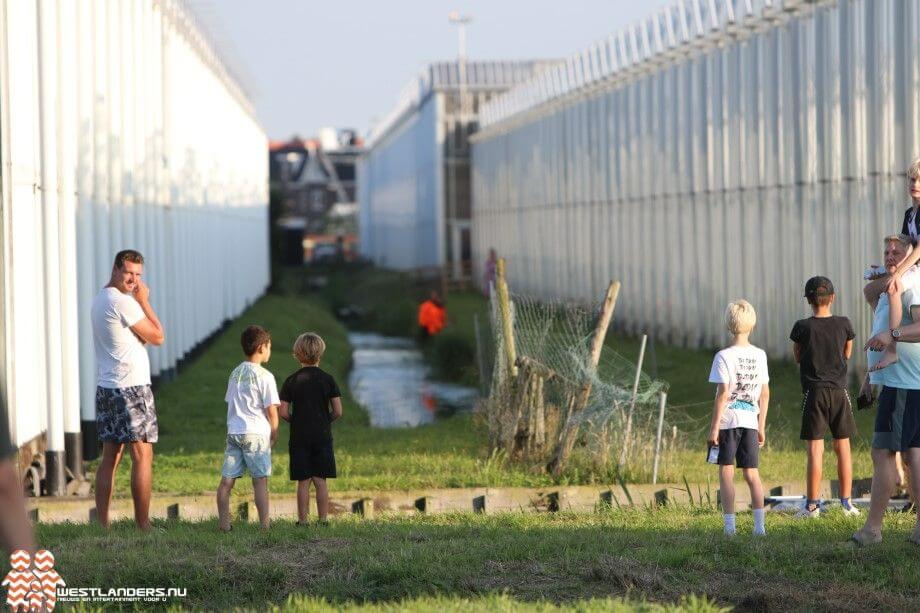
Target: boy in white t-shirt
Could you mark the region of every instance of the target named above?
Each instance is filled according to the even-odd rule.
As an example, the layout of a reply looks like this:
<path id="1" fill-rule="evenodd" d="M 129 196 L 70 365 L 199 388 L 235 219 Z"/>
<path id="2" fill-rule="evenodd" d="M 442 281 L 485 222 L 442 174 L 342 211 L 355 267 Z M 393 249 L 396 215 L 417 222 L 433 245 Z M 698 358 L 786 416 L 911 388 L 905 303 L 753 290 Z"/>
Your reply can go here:
<path id="1" fill-rule="evenodd" d="M 726 535 L 735 535 L 734 490 L 733 480 L 735 464 L 742 469 L 744 477 L 750 488 L 754 519 L 754 535 L 765 535 L 763 490 L 758 470 L 759 450 L 765 442 L 765 422 L 769 399 L 767 358 L 765 352 L 750 343 L 748 338 L 756 323 L 756 314 L 752 305 L 744 300 L 736 300 L 728 305 L 725 314 L 725 325 L 733 337 L 733 342 L 728 347 L 718 352 L 714 358 L 708 381 L 717 385 L 712 421 L 708 439 L 710 448 L 719 447 L 716 462 L 719 466 L 720 494 L 724 517 L 724 531 Z"/>
<path id="2" fill-rule="evenodd" d="M 241 335 L 241 342 L 246 358 L 230 375 L 225 399 L 228 405 L 227 419 L 228 427 L 227 443 L 220 484 L 217 491 L 217 500 L 220 530 L 225 532 L 231 529 L 229 504 L 231 491 L 237 478 L 242 477 L 247 468 L 252 476 L 255 500 L 262 528 L 267 529 L 269 525 L 268 477 L 271 473 L 271 448 L 276 441 L 278 430 L 278 406 L 280 402 L 274 375 L 261 365 L 269 361 L 271 354 L 271 334 L 261 326 L 249 326 Z"/>

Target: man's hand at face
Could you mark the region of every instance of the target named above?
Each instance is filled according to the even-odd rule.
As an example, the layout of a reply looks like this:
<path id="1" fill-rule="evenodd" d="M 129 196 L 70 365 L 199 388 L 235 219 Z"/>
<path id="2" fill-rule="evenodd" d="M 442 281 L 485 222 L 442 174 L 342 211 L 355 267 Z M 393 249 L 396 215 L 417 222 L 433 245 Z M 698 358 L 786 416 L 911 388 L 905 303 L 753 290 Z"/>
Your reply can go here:
<path id="1" fill-rule="evenodd" d="M 139 303 L 143 304 L 149 302 L 150 288 L 140 278 L 137 281 L 136 287 L 133 294 L 135 298 Z"/>

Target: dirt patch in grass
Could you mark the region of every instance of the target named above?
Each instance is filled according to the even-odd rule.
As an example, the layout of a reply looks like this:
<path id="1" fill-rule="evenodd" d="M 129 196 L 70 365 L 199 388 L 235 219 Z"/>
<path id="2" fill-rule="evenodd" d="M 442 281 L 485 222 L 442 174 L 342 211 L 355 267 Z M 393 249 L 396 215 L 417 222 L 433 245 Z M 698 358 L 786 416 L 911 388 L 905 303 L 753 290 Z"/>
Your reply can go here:
<path id="1" fill-rule="evenodd" d="M 253 582 L 253 576 L 261 576 L 263 581 L 270 583 L 282 601 L 289 593 L 314 593 L 319 583 L 330 576 L 333 572 L 328 561 L 329 555 L 334 551 L 348 546 L 348 539 L 340 538 L 316 538 L 279 543 L 265 543 L 255 547 L 243 557 L 238 552 L 229 550 L 219 550 L 214 560 L 215 567 L 222 569 L 222 580 L 238 585 Z M 269 570 L 254 575 L 254 570 Z"/>
<path id="2" fill-rule="evenodd" d="M 705 572 L 697 583 L 672 569 L 623 557 L 608 555 L 591 564 L 580 573 L 573 574 L 533 561 L 507 562 L 489 561 L 482 570 L 482 574 L 459 581 L 457 587 L 477 594 L 505 592 L 521 600 L 547 599 L 561 604 L 594 597 L 627 597 L 659 602 L 675 602 L 688 593 L 703 594 L 740 612 L 908 610 L 916 606 L 920 593 L 905 595 L 876 591 L 869 585 L 853 585 L 817 582 L 800 582 L 784 577 L 775 577 L 749 570 L 734 572 Z"/>
<path id="3" fill-rule="evenodd" d="M 868 585 L 858 586 L 834 583 L 818 583 L 798 582 L 785 577 L 773 577 L 750 570 L 734 572 L 707 572 L 699 583 L 690 583 L 672 570 L 655 565 L 617 556 L 603 556 L 601 560 L 592 566 L 582 577 L 592 585 L 591 595 L 630 596 L 640 595 L 653 601 L 675 601 L 687 593 L 705 594 L 721 603 L 733 605 L 736 611 L 764 612 L 773 611 L 816 611 L 909 610 L 915 606 L 920 593 L 907 596 L 875 591 Z M 607 587 L 597 592 L 598 583 Z M 584 592 L 577 597 L 586 597 Z"/>

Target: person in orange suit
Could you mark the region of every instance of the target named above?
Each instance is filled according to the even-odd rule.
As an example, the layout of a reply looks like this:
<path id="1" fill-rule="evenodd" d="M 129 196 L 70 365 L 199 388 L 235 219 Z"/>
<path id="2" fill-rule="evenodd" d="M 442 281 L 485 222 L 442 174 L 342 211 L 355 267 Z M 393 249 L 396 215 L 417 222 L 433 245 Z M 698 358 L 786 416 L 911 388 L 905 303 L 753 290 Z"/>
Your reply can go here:
<path id="1" fill-rule="evenodd" d="M 418 315 L 418 322 L 422 339 L 429 338 L 439 333 L 444 327 L 447 321 L 447 315 L 444 302 L 436 291 L 432 291 L 429 299 L 422 303 L 419 308 Z"/>

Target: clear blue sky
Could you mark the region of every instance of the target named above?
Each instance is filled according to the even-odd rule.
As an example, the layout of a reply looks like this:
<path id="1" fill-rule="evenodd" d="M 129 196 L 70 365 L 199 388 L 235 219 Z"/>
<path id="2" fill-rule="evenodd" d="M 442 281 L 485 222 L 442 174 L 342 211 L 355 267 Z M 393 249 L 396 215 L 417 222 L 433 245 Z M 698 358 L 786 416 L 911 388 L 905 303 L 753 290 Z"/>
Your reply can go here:
<path id="1" fill-rule="evenodd" d="M 356 127 L 362 135 L 393 106 L 402 87 L 426 62 L 456 58 L 457 33 L 446 17 L 452 9 L 474 17 L 466 32 L 470 59 L 519 59 L 565 57 L 671 3 L 667 0 L 191 0 L 205 22 L 232 52 L 228 54 L 245 68 L 259 119 L 270 138 L 281 139 L 295 134 L 313 136 L 321 126 Z"/>

